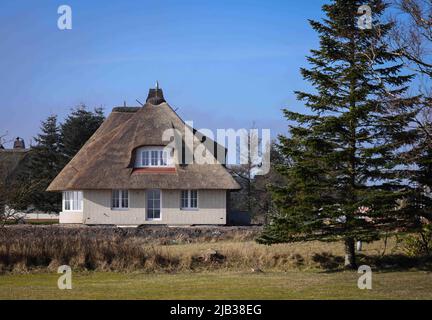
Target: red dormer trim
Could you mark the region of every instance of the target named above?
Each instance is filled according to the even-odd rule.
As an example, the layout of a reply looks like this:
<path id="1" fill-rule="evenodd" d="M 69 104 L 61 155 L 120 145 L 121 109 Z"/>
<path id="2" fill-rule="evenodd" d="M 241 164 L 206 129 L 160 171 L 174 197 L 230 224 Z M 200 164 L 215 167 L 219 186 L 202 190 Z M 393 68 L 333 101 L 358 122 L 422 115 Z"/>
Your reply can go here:
<path id="1" fill-rule="evenodd" d="M 133 171 L 133 173 L 143 174 L 148 173 L 162 173 L 167 174 L 176 173 L 176 168 L 174 167 L 148 167 L 146 168 L 135 168 Z"/>

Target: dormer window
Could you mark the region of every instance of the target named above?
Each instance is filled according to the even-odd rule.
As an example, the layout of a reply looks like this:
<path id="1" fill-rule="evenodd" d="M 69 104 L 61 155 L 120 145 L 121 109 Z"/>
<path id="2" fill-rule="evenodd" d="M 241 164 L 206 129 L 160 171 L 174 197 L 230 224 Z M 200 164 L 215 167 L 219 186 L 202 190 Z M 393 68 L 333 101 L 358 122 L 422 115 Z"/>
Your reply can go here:
<path id="1" fill-rule="evenodd" d="M 139 168 L 154 167 L 173 167 L 172 155 L 172 151 L 166 150 L 165 151 L 165 147 L 142 147 L 137 149 L 135 167 Z"/>

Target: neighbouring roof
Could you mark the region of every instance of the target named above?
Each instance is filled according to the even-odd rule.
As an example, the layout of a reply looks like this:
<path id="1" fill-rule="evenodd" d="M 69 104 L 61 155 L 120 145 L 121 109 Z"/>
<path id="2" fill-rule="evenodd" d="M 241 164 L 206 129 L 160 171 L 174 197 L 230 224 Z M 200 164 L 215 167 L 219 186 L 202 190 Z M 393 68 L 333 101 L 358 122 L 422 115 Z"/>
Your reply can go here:
<path id="1" fill-rule="evenodd" d="M 25 159 L 28 154 L 29 149 L 0 149 L 0 182 L 3 182 L 16 176 L 17 173 L 25 160 Z"/>
<path id="2" fill-rule="evenodd" d="M 25 149 L 25 144 L 24 140 L 19 137 L 18 136 L 14 142 L 14 144 L 13 148 L 16 149 Z"/>
<path id="3" fill-rule="evenodd" d="M 192 128 L 186 127 L 183 121 L 170 106 L 166 103 L 161 89 L 151 89 L 146 104 L 142 107 L 122 107 L 114 108 L 111 114 L 78 153 L 53 181 L 47 191 L 106 189 L 146 189 L 150 188 L 167 189 L 239 189 L 240 187 L 223 165 L 219 164 L 198 165 L 200 164 L 176 165 L 176 172 L 134 170 L 134 151 L 138 148 L 144 146 L 162 146 L 168 143 L 162 141 L 162 133 L 168 129 L 177 129 L 184 136 L 187 129 L 195 133 L 194 143 L 201 141 L 211 142 L 217 147 L 215 155 L 221 152 L 226 154 L 226 149 L 206 138 Z"/>

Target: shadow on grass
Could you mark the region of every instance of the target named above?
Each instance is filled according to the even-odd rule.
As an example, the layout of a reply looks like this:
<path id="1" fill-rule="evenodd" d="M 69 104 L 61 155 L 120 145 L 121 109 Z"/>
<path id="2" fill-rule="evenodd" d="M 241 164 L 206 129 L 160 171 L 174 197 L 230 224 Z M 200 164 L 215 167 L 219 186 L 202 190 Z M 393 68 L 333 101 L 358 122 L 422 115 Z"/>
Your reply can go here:
<path id="1" fill-rule="evenodd" d="M 409 271 L 407 270 L 427 271 L 432 272 L 432 256 L 420 257 L 410 257 L 405 255 L 399 254 L 384 255 L 384 256 L 379 255 L 365 256 L 367 255 L 358 254 L 357 259 L 357 265 L 368 265 L 374 270 L 382 272 Z M 343 265 L 344 261 L 343 257 L 334 255 L 326 252 L 313 255 L 313 261 L 318 264 L 324 269 L 326 273 L 338 272 L 346 270 Z"/>

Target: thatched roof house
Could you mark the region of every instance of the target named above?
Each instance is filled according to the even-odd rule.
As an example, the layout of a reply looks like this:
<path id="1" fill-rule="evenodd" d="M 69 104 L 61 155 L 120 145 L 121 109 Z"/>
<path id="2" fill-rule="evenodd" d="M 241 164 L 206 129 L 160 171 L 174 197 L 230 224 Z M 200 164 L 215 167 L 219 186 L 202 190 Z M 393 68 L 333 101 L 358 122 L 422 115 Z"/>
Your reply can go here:
<path id="1" fill-rule="evenodd" d="M 48 191 L 63 191 L 63 211 L 60 218 L 61 222 L 96 224 L 136 225 L 149 223 L 170 224 L 226 224 L 227 191 L 239 189 L 239 186 L 221 163 L 211 164 L 186 163 L 183 155 L 188 147 L 184 142 L 189 133 L 193 138 L 193 147 L 202 144 L 213 147 L 208 150 L 214 159 L 226 156 L 226 149 L 200 134 L 186 124 L 166 102 L 159 87 L 151 89 L 145 105 L 141 107 L 123 107 L 115 108 L 103 124 L 49 186 Z M 164 134 L 170 131 L 175 131 L 182 144 L 181 151 L 177 148 L 169 149 L 171 140 L 166 141 Z"/>

